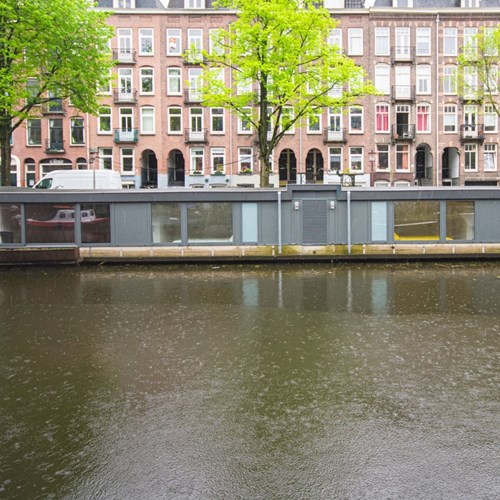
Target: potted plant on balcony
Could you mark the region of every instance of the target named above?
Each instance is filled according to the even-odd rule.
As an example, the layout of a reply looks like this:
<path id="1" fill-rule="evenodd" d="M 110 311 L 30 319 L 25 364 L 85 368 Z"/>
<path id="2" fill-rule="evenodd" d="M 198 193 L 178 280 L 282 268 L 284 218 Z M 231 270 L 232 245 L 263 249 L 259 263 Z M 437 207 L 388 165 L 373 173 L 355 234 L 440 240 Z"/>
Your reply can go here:
<path id="1" fill-rule="evenodd" d="M 201 176 L 202 174 L 203 173 L 199 170 L 196 170 L 192 171 L 191 175 L 196 175 Z"/>

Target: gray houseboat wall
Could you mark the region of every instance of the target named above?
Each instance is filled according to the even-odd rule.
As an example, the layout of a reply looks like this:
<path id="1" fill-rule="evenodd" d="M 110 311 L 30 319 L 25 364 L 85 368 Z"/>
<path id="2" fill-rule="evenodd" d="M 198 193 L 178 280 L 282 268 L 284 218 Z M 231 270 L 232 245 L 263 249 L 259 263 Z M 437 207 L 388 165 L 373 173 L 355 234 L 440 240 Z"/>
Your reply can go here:
<path id="1" fill-rule="evenodd" d="M 178 259 L 203 260 L 207 258 L 342 258 L 356 256 L 378 257 L 426 255 L 500 255 L 500 190 L 492 188 L 436 188 L 372 189 L 290 185 L 285 189 L 251 190 L 244 189 L 115 191 L 66 191 L 42 192 L 26 189 L 0 189 L 0 250 L 73 247 L 78 249 L 81 260 L 144 259 L 161 260 Z"/>

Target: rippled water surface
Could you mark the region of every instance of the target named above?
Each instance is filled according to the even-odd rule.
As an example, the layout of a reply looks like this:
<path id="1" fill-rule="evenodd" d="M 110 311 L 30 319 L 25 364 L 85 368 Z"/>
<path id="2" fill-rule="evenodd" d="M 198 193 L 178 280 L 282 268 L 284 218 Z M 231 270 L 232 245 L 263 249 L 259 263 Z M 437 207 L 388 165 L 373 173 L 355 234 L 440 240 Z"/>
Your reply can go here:
<path id="1" fill-rule="evenodd" d="M 364 499 L 399 498 L 500 499 L 500 264 L 411 265 L 341 265 L 136 267 L 46 268 L 0 269 L 0 498 L 7 498 Z"/>

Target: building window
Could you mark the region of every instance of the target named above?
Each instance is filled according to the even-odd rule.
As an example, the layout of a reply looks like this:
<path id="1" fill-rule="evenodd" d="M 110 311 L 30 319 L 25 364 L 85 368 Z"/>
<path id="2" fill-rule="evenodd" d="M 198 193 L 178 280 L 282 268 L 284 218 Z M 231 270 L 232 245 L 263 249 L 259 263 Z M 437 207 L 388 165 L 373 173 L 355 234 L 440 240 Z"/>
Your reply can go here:
<path id="1" fill-rule="evenodd" d="M 389 133 L 389 105 L 384 103 L 376 104 L 376 132 L 381 133 Z"/>
<path id="2" fill-rule="evenodd" d="M 88 168 L 88 164 L 86 158 L 78 158 L 76 161 L 76 169 L 79 170 L 87 170 Z"/>
<path id="3" fill-rule="evenodd" d="M 486 93 L 497 94 L 498 92 L 498 66 L 494 65 L 486 67 L 486 80 L 484 83 L 484 89 Z"/>
<path id="4" fill-rule="evenodd" d="M 424 133 L 431 133 L 431 125 L 430 104 L 417 104 L 417 132 Z"/>
<path id="5" fill-rule="evenodd" d="M 154 72 L 153 68 L 140 68 L 140 94 L 154 94 Z"/>
<path id="6" fill-rule="evenodd" d="M 27 119 L 27 146 L 40 146 L 42 142 L 41 141 L 41 119 L 38 118 L 34 119 Z"/>
<path id="7" fill-rule="evenodd" d="M 238 166 L 239 172 L 253 172 L 253 153 L 252 148 L 244 147 L 242 148 L 238 148 Z"/>
<path id="8" fill-rule="evenodd" d="M 358 106 L 354 106 L 349 108 L 349 133 L 363 133 L 363 108 Z"/>
<path id="9" fill-rule="evenodd" d="M 153 107 L 141 107 L 141 134 L 155 134 L 155 115 Z"/>
<path id="10" fill-rule="evenodd" d="M 224 134 L 224 108 L 211 108 L 211 134 Z"/>
<path id="11" fill-rule="evenodd" d="M 463 46 L 464 53 L 467 55 L 475 55 L 477 52 L 477 36 L 478 30 L 474 27 L 470 27 L 468 28 L 464 28 Z"/>
<path id="12" fill-rule="evenodd" d="M 455 95 L 457 92 L 457 66 L 445 66 L 443 76 L 443 90 L 444 94 L 451 95 Z"/>
<path id="13" fill-rule="evenodd" d="M 189 102 L 201 102 L 202 98 L 202 72 L 201 68 L 190 68 L 188 71 L 188 75 L 189 93 L 188 98 Z"/>
<path id="14" fill-rule="evenodd" d="M 222 55 L 224 52 L 224 40 L 223 36 L 224 32 L 220 29 L 209 29 L 209 54 Z"/>
<path id="15" fill-rule="evenodd" d="M 153 33 L 153 28 L 140 28 L 139 31 L 139 51 L 140 55 L 147 56 L 153 55 L 154 42 Z"/>
<path id="16" fill-rule="evenodd" d="M 133 62 L 132 35 L 132 30 L 129 28 L 121 28 L 117 30 L 118 57 L 119 62 Z"/>
<path id="17" fill-rule="evenodd" d="M 119 101 L 126 101 L 130 102 L 134 97 L 132 83 L 132 69 L 128 68 L 118 68 L 118 81 Z"/>
<path id="18" fill-rule="evenodd" d="M 465 144 L 464 147 L 465 156 L 464 161 L 464 169 L 467 171 L 473 171 L 477 170 L 477 144 Z"/>
<path id="19" fill-rule="evenodd" d="M 71 145 L 83 145 L 85 141 L 84 140 L 84 119 L 79 117 L 75 117 L 70 119 L 71 133 Z"/>
<path id="20" fill-rule="evenodd" d="M 203 108 L 192 108 L 189 110 L 190 130 L 190 140 L 203 140 L 204 136 L 203 135 Z"/>
<path id="21" fill-rule="evenodd" d="M 135 0 L 113 0 L 113 8 L 134 8 L 135 6 Z"/>
<path id="22" fill-rule="evenodd" d="M 431 29 L 426 27 L 416 28 L 416 56 L 429 56 L 431 53 Z"/>
<path id="23" fill-rule="evenodd" d="M 222 148 L 211 148 L 211 169 L 213 173 L 218 172 L 225 173 L 225 148 L 221 147 Z"/>
<path id="24" fill-rule="evenodd" d="M 33 187 L 36 181 L 36 167 L 33 159 L 29 158 L 28 157 L 25 161 L 25 183 L 27 187 Z"/>
<path id="25" fill-rule="evenodd" d="M 463 86 L 463 94 L 464 98 L 469 99 L 475 99 L 478 88 L 477 84 L 478 78 L 477 71 L 476 67 L 468 66 L 464 67 L 463 74 L 464 85 Z"/>
<path id="26" fill-rule="evenodd" d="M 328 38 L 328 42 L 330 45 L 335 46 L 340 49 L 342 48 L 342 31 L 340 28 L 330 29 L 330 35 Z"/>
<path id="27" fill-rule="evenodd" d="M 384 144 L 377 144 L 377 157 L 376 170 L 381 171 L 389 171 L 389 146 Z"/>
<path id="28" fill-rule="evenodd" d="M 64 151 L 63 130 L 62 119 L 49 119 L 49 146 L 50 150 L 55 151 Z"/>
<path id="29" fill-rule="evenodd" d="M 204 172 L 204 150 L 201 148 L 192 148 L 190 151 L 190 172 L 193 173 L 200 173 L 200 174 Z"/>
<path id="30" fill-rule="evenodd" d="M 307 132 L 310 134 L 320 134 L 321 132 L 321 114 L 317 114 L 312 116 L 308 116 L 307 121 Z"/>
<path id="31" fill-rule="evenodd" d="M 99 148 L 99 169 L 113 170 L 113 149 L 111 148 Z"/>
<path id="32" fill-rule="evenodd" d="M 440 228 L 440 203 L 437 201 L 397 201 L 393 203 L 394 215 L 394 240 L 439 240 Z"/>
<path id="33" fill-rule="evenodd" d="M 452 133 L 456 133 L 457 129 L 457 109 L 456 105 L 445 105 L 444 107 L 443 122 L 444 132 Z"/>
<path id="34" fill-rule="evenodd" d="M 200 62 L 202 58 L 201 52 L 203 49 L 203 29 L 188 29 L 188 49 L 191 53 L 187 59 L 191 62 Z"/>
<path id="35" fill-rule="evenodd" d="M 122 148 L 120 151 L 121 168 L 122 172 L 132 174 L 134 173 L 134 150 L 131 148 Z"/>
<path id="36" fill-rule="evenodd" d="M 245 116 L 238 116 L 238 133 L 243 134 L 247 134 L 252 132 L 252 127 L 250 119 L 252 111 L 252 109 L 250 108 L 243 108 L 243 110 L 245 114 Z"/>
<path id="37" fill-rule="evenodd" d="M 443 54 L 446 56 L 456 56 L 458 51 L 457 46 L 457 28 L 444 28 L 443 39 Z"/>
<path id="38" fill-rule="evenodd" d="M 363 55 L 363 28 L 348 28 L 348 55 Z"/>
<path id="39" fill-rule="evenodd" d="M 350 171 L 363 172 L 363 147 L 349 147 L 349 167 Z"/>
<path id="40" fill-rule="evenodd" d="M 169 107 L 168 110 L 168 134 L 182 134 L 182 108 L 178 107 Z"/>
<path id="41" fill-rule="evenodd" d="M 181 29 L 167 29 L 166 33 L 167 41 L 167 55 L 172 56 L 180 56 L 182 52 L 182 44 L 181 39 L 182 33 Z"/>
<path id="42" fill-rule="evenodd" d="M 375 29 L 375 55 L 380 56 L 386 56 L 390 55 L 390 35 L 389 28 L 385 27 L 379 27 Z"/>
<path id="43" fill-rule="evenodd" d="M 484 171 L 497 171 L 497 144 L 492 144 L 488 143 L 484 145 Z"/>
<path id="44" fill-rule="evenodd" d="M 103 106 L 99 109 L 98 122 L 98 129 L 97 134 L 111 134 L 111 125 L 112 121 L 111 112 L 111 108 L 107 106 Z"/>
<path id="45" fill-rule="evenodd" d="M 167 95 L 181 95 L 182 90 L 181 75 L 181 68 L 172 67 L 167 69 Z"/>
<path id="46" fill-rule="evenodd" d="M 491 133 L 497 132 L 497 123 L 498 117 L 493 106 L 491 105 L 484 105 L 484 131 Z"/>
<path id="47" fill-rule="evenodd" d="M 409 171 L 409 146 L 407 145 L 398 144 L 396 147 L 396 171 Z"/>
<path id="48" fill-rule="evenodd" d="M 133 108 L 119 108 L 120 128 L 120 138 L 123 140 L 127 140 L 133 137 L 133 121 L 134 123 Z"/>
<path id="49" fill-rule="evenodd" d="M 342 148 L 340 147 L 330 147 L 329 150 L 329 167 L 330 171 L 337 171 L 342 170 Z"/>
<path id="50" fill-rule="evenodd" d="M 375 86 L 378 92 L 387 96 L 390 92 L 390 66 L 387 64 L 377 64 L 375 67 Z"/>
<path id="51" fill-rule="evenodd" d="M 395 29 L 395 37 L 396 41 L 395 54 L 396 59 L 401 60 L 406 60 L 410 59 L 410 48 L 411 50 L 410 41 L 410 29 L 406 27 L 399 27 Z"/>
<path id="52" fill-rule="evenodd" d="M 286 106 L 282 108 L 281 121 L 281 128 L 286 129 L 285 134 L 295 134 L 294 115 L 294 111 L 292 107 Z"/>
<path id="53" fill-rule="evenodd" d="M 428 95 L 431 93 L 431 66 L 426 64 L 427 65 L 418 65 L 416 69 L 417 94 L 423 95 L 421 94 Z"/>
<path id="54" fill-rule="evenodd" d="M 205 8 L 205 0 L 185 0 L 185 8 L 190 9 L 201 9 Z"/>

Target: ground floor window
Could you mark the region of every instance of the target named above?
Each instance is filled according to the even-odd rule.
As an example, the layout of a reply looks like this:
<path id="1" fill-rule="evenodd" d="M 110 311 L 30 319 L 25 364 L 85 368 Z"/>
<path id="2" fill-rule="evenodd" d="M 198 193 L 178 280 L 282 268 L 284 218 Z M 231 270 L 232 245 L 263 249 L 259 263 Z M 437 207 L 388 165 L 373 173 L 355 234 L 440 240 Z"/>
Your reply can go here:
<path id="1" fill-rule="evenodd" d="M 472 171 L 477 170 L 477 144 L 465 144 L 464 147 L 465 154 L 464 163 L 464 169 L 468 171 Z"/>
<path id="2" fill-rule="evenodd" d="M 497 171 L 497 144 L 484 144 L 484 171 Z"/>

